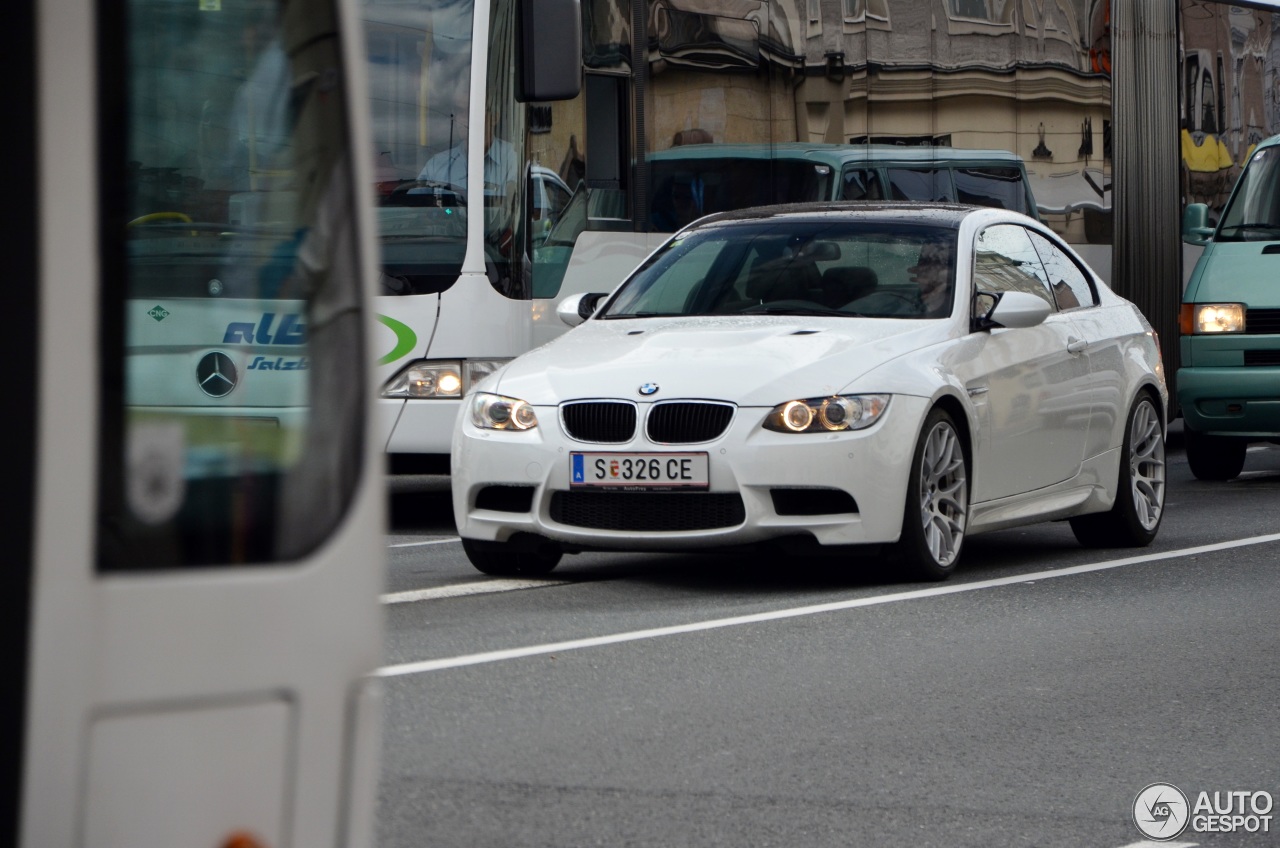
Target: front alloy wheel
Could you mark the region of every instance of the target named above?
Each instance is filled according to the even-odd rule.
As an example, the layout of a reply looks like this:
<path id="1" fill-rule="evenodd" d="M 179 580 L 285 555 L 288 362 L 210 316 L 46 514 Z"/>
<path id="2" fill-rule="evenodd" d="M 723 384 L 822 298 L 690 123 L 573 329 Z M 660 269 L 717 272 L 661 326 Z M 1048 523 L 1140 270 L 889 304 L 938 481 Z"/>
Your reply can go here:
<path id="1" fill-rule="evenodd" d="M 915 577 L 931 580 L 942 580 L 949 576 L 959 559 L 967 525 L 968 503 L 967 463 L 964 445 L 953 419 L 943 409 L 934 409 L 927 418 L 914 454 L 910 473 L 902 533 L 895 552 L 907 570 Z"/>
<path id="2" fill-rule="evenodd" d="M 1166 469 L 1163 421 L 1150 396 L 1143 394 L 1135 403 L 1130 412 L 1120 459 L 1119 477 L 1114 507 L 1108 512 L 1075 517 L 1069 521 L 1078 542 L 1088 547 L 1139 547 L 1148 545 L 1156 536 L 1163 514 Z"/>

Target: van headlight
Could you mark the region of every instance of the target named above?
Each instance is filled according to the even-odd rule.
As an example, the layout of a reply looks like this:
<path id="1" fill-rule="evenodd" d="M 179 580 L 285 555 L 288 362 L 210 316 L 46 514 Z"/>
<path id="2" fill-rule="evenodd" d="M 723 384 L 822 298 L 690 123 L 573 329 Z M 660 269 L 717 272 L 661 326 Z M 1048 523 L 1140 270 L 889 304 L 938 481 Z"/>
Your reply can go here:
<path id="1" fill-rule="evenodd" d="M 1181 332 L 1186 335 L 1195 334 L 1245 333 L 1245 322 L 1246 306 L 1242 303 L 1198 303 L 1196 304 L 1183 304 L 1181 318 Z"/>
<path id="2" fill-rule="evenodd" d="M 408 398 L 419 399 L 442 398 L 459 398 L 467 394 L 483 379 L 507 363 L 510 359 L 490 359 L 486 360 L 417 360 L 404 367 L 383 386 L 382 396 L 386 398 Z"/>
<path id="3" fill-rule="evenodd" d="M 827 397 L 788 401 L 773 408 L 767 416 L 763 426 L 772 431 L 791 433 L 818 432 L 832 432 L 863 429 L 875 423 L 887 408 L 890 396 L 886 394 L 870 394 Z"/>
<path id="4" fill-rule="evenodd" d="M 512 430 L 523 431 L 537 428 L 537 419 L 533 407 L 523 400 L 484 392 L 479 392 L 474 394 L 470 401 L 470 416 L 472 422 L 477 428 L 495 430 Z"/>

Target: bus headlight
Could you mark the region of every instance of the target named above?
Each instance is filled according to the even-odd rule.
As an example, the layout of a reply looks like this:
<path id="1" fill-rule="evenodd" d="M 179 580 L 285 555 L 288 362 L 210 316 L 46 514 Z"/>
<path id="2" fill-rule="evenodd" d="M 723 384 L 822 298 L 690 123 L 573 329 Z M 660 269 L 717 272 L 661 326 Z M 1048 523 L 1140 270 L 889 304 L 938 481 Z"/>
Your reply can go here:
<path id="1" fill-rule="evenodd" d="M 383 387 L 382 396 L 388 398 L 430 399 L 435 398 L 460 398 L 471 391 L 474 386 L 507 363 L 510 359 L 489 359 L 485 360 L 418 360 L 409 364 L 389 380 Z"/>
<path id="2" fill-rule="evenodd" d="M 477 428 L 497 430 L 529 430 L 538 426 L 534 408 L 523 400 L 484 392 L 479 392 L 474 394 L 470 402 L 471 421 Z"/>
<path id="3" fill-rule="evenodd" d="M 890 396 L 886 394 L 871 394 L 827 397 L 788 401 L 775 407 L 770 412 L 763 425 L 767 429 L 779 432 L 793 433 L 812 432 L 830 432 L 862 429 L 876 422 L 886 409 Z"/>

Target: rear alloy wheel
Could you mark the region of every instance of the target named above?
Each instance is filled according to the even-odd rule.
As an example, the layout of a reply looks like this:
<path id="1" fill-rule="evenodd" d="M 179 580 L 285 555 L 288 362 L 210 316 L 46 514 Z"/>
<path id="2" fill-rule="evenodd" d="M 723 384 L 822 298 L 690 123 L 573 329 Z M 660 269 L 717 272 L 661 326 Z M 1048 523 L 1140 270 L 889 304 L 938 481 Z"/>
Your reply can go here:
<path id="1" fill-rule="evenodd" d="M 963 441 L 951 416 L 942 409 L 934 409 L 927 417 L 912 460 L 901 536 L 893 552 L 911 576 L 928 580 L 944 580 L 950 575 L 959 559 L 967 525 L 968 497 L 967 463 Z"/>
<path id="2" fill-rule="evenodd" d="M 1141 395 L 1130 411 L 1121 453 L 1115 504 L 1109 512 L 1073 517 L 1069 522 L 1078 541 L 1086 547 L 1139 547 L 1148 545 L 1156 536 L 1163 514 L 1166 474 L 1164 427 L 1154 402 L 1149 395 Z"/>
<path id="3" fill-rule="evenodd" d="M 1239 475 L 1245 463 L 1248 443 L 1246 439 L 1197 433 L 1188 427 L 1184 427 L 1184 441 L 1189 466 L 1193 474 L 1197 479 L 1209 481 L 1225 481 L 1233 479 Z"/>
<path id="4" fill-rule="evenodd" d="M 532 577 L 548 574 L 557 566 L 562 557 L 562 552 L 558 546 L 548 542 L 535 545 L 512 542 L 488 542 L 462 538 L 462 545 L 467 558 L 479 572 L 496 576 L 519 576 Z"/>

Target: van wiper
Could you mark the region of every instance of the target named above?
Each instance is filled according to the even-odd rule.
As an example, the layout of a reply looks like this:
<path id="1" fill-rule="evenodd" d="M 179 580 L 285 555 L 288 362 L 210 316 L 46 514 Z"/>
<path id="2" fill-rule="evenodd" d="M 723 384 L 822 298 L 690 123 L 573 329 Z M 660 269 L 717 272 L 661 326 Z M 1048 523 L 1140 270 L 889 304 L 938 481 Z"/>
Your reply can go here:
<path id="1" fill-rule="evenodd" d="M 1242 231 L 1246 230 L 1255 231 L 1263 231 L 1273 233 L 1280 233 L 1280 224 L 1264 222 L 1254 222 L 1222 226 L 1222 233 L 1229 231 Z"/>

